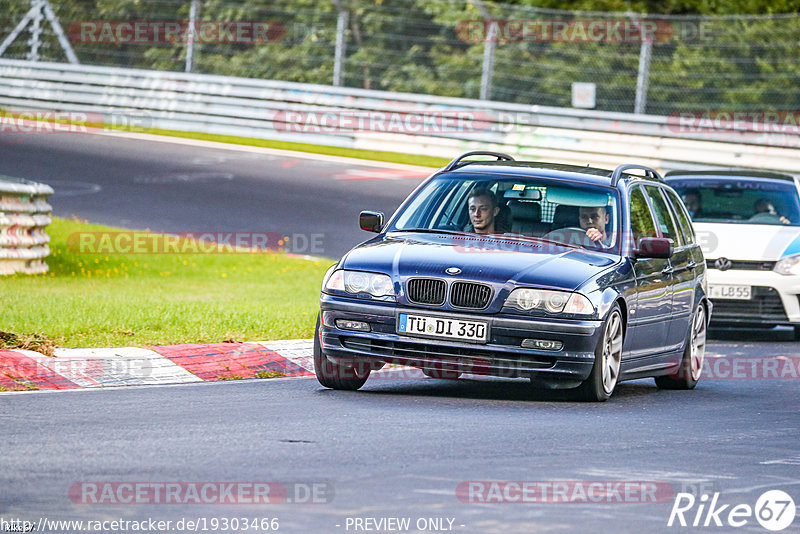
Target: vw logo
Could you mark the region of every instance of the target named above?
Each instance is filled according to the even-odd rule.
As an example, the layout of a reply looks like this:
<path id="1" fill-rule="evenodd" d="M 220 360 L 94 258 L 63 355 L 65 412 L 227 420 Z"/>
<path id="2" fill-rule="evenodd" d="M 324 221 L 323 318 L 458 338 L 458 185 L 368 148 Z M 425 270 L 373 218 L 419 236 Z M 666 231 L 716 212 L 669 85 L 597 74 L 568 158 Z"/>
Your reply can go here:
<path id="1" fill-rule="evenodd" d="M 722 257 L 715 260 L 714 264 L 717 269 L 721 271 L 725 271 L 731 268 L 732 262 L 726 258 Z"/>
<path id="2" fill-rule="evenodd" d="M 457 275 L 461 273 L 462 271 L 460 268 L 456 267 L 450 267 L 445 270 L 446 273 L 450 275 Z"/>

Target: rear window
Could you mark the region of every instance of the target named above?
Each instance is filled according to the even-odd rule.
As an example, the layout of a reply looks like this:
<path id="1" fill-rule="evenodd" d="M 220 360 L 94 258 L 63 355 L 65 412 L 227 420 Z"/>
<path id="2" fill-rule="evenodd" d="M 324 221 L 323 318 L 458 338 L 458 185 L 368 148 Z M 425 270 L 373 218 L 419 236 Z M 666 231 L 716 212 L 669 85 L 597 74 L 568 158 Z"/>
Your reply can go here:
<path id="1" fill-rule="evenodd" d="M 800 226 L 800 204 L 794 182 L 763 180 L 703 178 L 673 179 L 667 181 L 678 192 L 694 222 L 716 222 Z"/>

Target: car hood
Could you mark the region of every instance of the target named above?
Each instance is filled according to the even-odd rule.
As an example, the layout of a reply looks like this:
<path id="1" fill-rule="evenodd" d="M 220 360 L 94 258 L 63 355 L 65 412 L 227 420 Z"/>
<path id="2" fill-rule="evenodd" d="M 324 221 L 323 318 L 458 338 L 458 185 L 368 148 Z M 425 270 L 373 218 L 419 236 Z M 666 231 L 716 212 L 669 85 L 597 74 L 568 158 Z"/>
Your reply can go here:
<path id="1" fill-rule="evenodd" d="M 438 234 L 396 233 L 380 237 L 356 247 L 344 257 L 341 267 L 349 269 L 389 273 L 396 279 L 412 276 L 428 276 L 447 279 L 446 269 L 453 267 L 461 270 L 457 278 L 501 284 L 509 282 L 519 285 L 531 285 L 539 287 L 575 290 L 586 281 L 619 261 L 619 256 L 569 247 L 512 240 Z"/>
<path id="2" fill-rule="evenodd" d="M 728 223 L 712 223 L 694 222 L 694 226 L 698 241 L 706 258 L 714 259 L 724 257 L 732 260 L 753 261 L 775 261 L 785 256 L 800 253 L 800 227 L 775 225 Z"/>

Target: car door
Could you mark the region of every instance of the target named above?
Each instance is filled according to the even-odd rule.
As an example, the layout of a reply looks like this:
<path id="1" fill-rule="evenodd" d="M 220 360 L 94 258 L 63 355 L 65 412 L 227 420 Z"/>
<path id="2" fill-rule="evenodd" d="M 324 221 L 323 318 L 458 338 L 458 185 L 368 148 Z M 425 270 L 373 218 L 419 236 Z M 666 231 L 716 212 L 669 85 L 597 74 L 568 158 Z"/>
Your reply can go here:
<path id="1" fill-rule="evenodd" d="M 662 193 L 662 188 L 654 185 L 644 185 L 652 209 L 660 235 L 673 241 L 675 251 L 662 272 L 664 281 L 667 285 L 669 296 L 664 298 L 664 302 L 667 308 L 665 317 L 667 321 L 667 332 L 664 350 L 673 350 L 679 347 L 682 343 L 686 333 L 685 327 L 681 326 L 682 321 L 685 321 L 685 316 L 679 305 L 681 297 L 685 298 L 685 294 L 676 296 L 676 291 L 680 287 L 679 282 L 681 277 L 689 267 L 690 250 L 684 246 L 682 235 L 678 228 L 665 198 Z"/>
<path id="2" fill-rule="evenodd" d="M 673 298 L 673 317 L 668 334 L 669 342 L 673 343 L 682 344 L 686 338 L 694 309 L 697 272 L 703 269 L 702 251 L 695 241 L 690 219 L 676 193 L 666 188 L 661 191 L 670 206 L 671 212 L 677 224 L 681 244 L 676 243 L 675 253 L 672 259 L 674 285 Z"/>
<path id="3" fill-rule="evenodd" d="M 635 282 L 635 298 L 629 314 L 628 331 L 626 342 L 630 360 L 661 351 L 666 342 L 671 302 L 671 277 L 665 273 L 669 267 L 669 260 L 659 258 L 640 258 L 633 261 L 633 267 Z M 641 186 L 636 186 L 631 189 L 629 197 L 629 211 L 634 247 L 638 247 L 639 240 L 644 237 L 660 237 L 649 203 Z"/>

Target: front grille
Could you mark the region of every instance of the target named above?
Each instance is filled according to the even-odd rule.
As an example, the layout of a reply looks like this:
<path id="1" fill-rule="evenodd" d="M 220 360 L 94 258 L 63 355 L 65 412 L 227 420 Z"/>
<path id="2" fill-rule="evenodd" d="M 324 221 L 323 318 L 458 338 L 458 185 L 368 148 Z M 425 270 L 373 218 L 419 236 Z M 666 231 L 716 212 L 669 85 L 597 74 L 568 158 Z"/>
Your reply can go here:
<path id="1" fill-rule="evenodd" d="M 730 260 L 731 264 L 728 270 L 744 270 L 767 271 L 771 271 L 774 269 L 776 262 L 772 261 L 754 261 L 734 260 Z M 707 259 L 706 261 L 708 269 L 718 269 L 715 265 L 716 259 Z"/>
<path id="2" fill-rule="evenodd" d="M 452 285 L 450 300 L 451 304 L 455 307 L 461 308 L 482 309 L 488 306 L 492 292 L 491 287 L 486 285 L 468 282 L 456 282 Z"/>
<path id="3" fill-rule="evenodd" d="M 753 298 L 746 300 L 712 299 L 714 305 L 712 316 L 712 322 L 759 323 L 774 323 L 789 322 L 779 294 L 774 288 L 769 287 L 753 286 L 752 291 Z"/>
<path id="4" fill-rule="evenodd" d="M 445 282 L 442 280 L 422 278 L 414 278 L 407 281 L 407 294 L 409 301 L 419 304 L 435 305 L 439 305 L 443 304 L 445 300 L 446 286 Z"/>
<path id="5" fill-rule="evenodd" d="M 417 343 L 387 341 L 344 336 L 339 339 L 345 348 L 375 355 L 390 361 L 422 367 L 433 364 L 449 364 L 464 372 L 471 372 L 477 374 L 486 374 L 515 376 L 519 372 L 550 368 L 555 364 L 555 358 L 499 352 L 482 349 Z"/>

